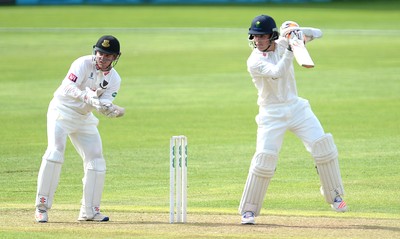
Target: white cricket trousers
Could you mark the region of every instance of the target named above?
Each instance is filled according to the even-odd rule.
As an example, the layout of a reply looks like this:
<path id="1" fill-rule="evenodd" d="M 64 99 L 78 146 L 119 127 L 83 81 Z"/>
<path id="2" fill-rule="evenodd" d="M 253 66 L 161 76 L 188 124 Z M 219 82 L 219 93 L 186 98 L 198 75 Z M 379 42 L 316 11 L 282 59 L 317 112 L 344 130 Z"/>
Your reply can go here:
<path id="1" fill-rule="evenodd" d="M 91 161 L 95 159 L 103 159 L 102 150 L 102 141 L 97 127 L 99 120 L 92 114 L 85 116 L 81 116 L 71 115 L 69 112 L 61 111 L 51 104 L 48 111 L 47 122 L 48 150 L 56 150 L 64 154 L 65 150 L 67 137 L 69 137 L 76 150 L 80 155 L 84 161 L 84 167 Z"/>
<path id="2" fill-rule="evenodd" d="M 259 113 L 256 117 L 256 122 L 258 126 L 257 133 L 257 141 L 256 152 L 264 152 L 269 150 L 274 152 L 279 153 L 281 148 L 285 132 L 290 131 L 300 138 L 305 146 L 308 152 L 311 152 L 311 144 L 316 140 L 325 134 L 323 129 L 318 119 L 313 112 L 308 101 L 299 97 L 296 101 L 286 104 L 274 104 L 262 106 L 259 107 Z"/>

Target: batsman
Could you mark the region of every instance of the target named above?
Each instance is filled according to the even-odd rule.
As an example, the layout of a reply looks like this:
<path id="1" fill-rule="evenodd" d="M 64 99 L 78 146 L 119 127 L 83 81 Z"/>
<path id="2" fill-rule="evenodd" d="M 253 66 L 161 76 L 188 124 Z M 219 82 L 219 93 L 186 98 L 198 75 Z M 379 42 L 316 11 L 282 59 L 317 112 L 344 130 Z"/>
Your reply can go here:
<path id="1" fill-rule="evenodd" d="M 343 199 L 344 189 L 341 177 L 338 160 L 338 151 L 331 134 L 325 132 L 320 122 L 312 110 L 308 101 L 298 96 L 293 63 L 294 55 L 292 51 L 293 47 L 298 47 L 316 38 L 320 38 L 323 34 L 319 29 L 307 27 L 300 27 L 296 22 L 287 21 L 282 24 L 279 31 L 273 18 L 266 15 L 260 15 L 253 19 L 248 33 L 250 45 L 253 50 L 247 61 L 247 69 L 258 92 L 257 104 L 259 105 L 259 111 L 256 120 L 258 126 L 257 133 L 256 151 L 252 159 L 239 208 L 242 224 L 255 224 L 255 217 L 259 215 L 270 182 L 277 168 L 277 163 L 285 132 L 290 131 L 301 139 L 306 149 L 313 157 L 321 185 L 320 190 L 328 204 L 337 212 L 346 212 L 347 206 Z"/>
<path id="2" fill-rule="evenodd" d="M 64 162 L 64 155 L 68 136 L 83 161 L 84 176 L 82 180 L 83 184 L 83 193 L 78 221 L 108 221 L 110 217 L 103 215 L 100 211 L 100 204 L 105 180 L 106 168 L 101 138 L 97 127 L 99 120 L 91 111 L 97 110 L 102 115 L 112 118 L 124 116 L 124 109 L 112 103 L 116 96 L 121 84 L 121 79 L 114 67 L 117 63 L 121 54 L 119 41 L 114 36 L 106 35 L 99 38 L 97 42 L 93 47 L 92 54 L 80 57 L 73 62 L 67 74 L 56 91 L 49 105 L 47 115 L 47 130 L 48 144 L 47 149 L 42 158 L 40 169 L 38 174 L 35 217 L 37 222 L 48 222 L 48 212 L 52 206 L 56 189 L 58 185 L 62 166 Z"/>

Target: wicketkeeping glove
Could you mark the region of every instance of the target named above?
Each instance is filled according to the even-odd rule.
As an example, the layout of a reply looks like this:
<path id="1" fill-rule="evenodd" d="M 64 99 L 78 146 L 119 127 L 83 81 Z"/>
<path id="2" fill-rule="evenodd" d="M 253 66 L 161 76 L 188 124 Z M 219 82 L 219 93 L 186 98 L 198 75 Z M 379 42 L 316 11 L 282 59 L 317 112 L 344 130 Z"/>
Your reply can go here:
<path id="1" fill-rule="evenodd" d="M 125 109 L 119 106 L 115 105 L 111 103 L 101 103 L 101 109 L 97 111 L 110 118 L 120 117 L 124 115 Z"/>
<path id="2" fill-rule="evenodd" d="M 81 96 L 82 101 L 92 106 L 97 110 L 100 110 L 101 108 L 101 104 L 99 98 L 99 93 L 96 89 L 96 91 L 92 91 L 89 87 L 86 87 L 86 89 Z"/>

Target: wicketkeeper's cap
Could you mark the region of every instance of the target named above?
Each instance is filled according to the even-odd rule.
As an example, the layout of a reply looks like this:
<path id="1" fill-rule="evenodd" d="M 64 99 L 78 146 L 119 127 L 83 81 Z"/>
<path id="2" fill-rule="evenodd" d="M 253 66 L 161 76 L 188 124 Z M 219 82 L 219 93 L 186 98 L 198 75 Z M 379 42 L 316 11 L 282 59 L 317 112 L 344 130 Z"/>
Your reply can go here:
<path id="1" fill-rule="evenodd" d="M 95 51 L 99 51 L 108 54 L 114 54 L 119 55 L 120 53 L 120 44 L 118 40 L 113 36 L 109 35 L 105 35 L 101 37 L 93 47 Z"/>

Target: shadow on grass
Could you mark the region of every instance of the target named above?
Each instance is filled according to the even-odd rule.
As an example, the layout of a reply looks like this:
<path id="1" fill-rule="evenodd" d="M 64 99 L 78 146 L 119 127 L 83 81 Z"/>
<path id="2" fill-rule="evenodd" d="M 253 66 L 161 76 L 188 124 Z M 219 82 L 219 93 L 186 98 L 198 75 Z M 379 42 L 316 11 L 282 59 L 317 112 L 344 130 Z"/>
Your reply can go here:
<path id="1" fill-rule="evenodd" d="M 231 223 L 199 222 L 177 223 L 172 224 L 168 222 L 152 221 L 119 221 L 97 222 L 92 221 L 78 222 L 62 222 L 52 221 L 45 224 L 62 224 L 69 225 L 73 224 L 82 225 L 93 225 L 97 224 L 106 225 L 163 225 L 179 226 L 192 227 L 217 228 L 229 227 L 264 228 L 272 228 L 280 229 L 278 228 L 305 229 L 315 229 L 350 230 L 381 230 L 395 232 L 400 232 L 400 227 L 383 226 L 373 225 L 350 225 L 346 226 L 324 225 L 289 225 L 269 223 L 258 223 L 254 225 L 243 225 L 239 223 Z"/>

